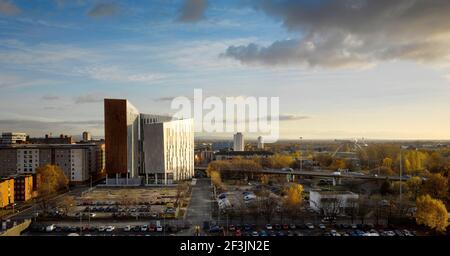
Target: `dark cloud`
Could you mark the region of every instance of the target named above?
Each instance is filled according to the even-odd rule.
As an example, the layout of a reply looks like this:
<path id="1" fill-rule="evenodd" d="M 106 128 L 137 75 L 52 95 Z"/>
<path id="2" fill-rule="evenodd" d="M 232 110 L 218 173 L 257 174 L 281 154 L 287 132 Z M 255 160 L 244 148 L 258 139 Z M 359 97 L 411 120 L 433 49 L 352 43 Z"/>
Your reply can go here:
<path id="1" fill-rule="evenodd" d="M 208 5 L 208 1 L 206 0 L 185 0 L 184 4 L 183 5 L 180 10 L 180 15 L 178 20 L 182 22 L 196 22 L 204 18 L 204 14 L 206 10 Z"/>
<path id="2" fill-rule="evenodd" d="M 9 16 L 16 15 L 21 13 L 21 9 L 20 9 L 13 3 L 9 0 L 0 0 L 0 14 L 9 15 Z"/>
<path id="3" fill-rule="evenodd" d="M 60 98 L 59 96 L 51 95 L 45 95 L 41 97 L 43 98 L 41 99 L 49 101 L 56 100 L 60 99 Z"/>
<path id="4" fill-rule="evenodd" d="M 96 4 L 88 13 L 88 16 L 93 17 L 107 17 L 115 15 L 118 11 L 118 6 L 114 3 L 98 3 L 100 4 Z"/>
<path id="5" fill-rule="evenodd" d="M 104 98 L 103 96 L 95 94 L 85 94 L 87 95 L 82 95 L 75 98 L 74 101 L 74 102 L 78 104 L 91 103 L 103 102 Z"/>
<path id="6" fill-rule="evenodd" d="M 387 0 L 359 0 L 319 1 L 315 2 L 287 0 L 286 1 L 264 0 L 262 1 L 251 1 L 255 9 L 259 10 L 282 21 L 283 26 L 292 32 L 300 32 L 303 36 L 292 39 L 280 40 L 264 46 L 253 43 L 246 45 L 230 46 L 222 56 L 230 57 L 238 60 L 245 64 L 272 65 L 301 65 L 333 68 L 348 67 L 362 67 L 375 64 L 381 61 L 392 60 L 404 60 L 441 65 L 450 64 L 450 18 L 450 1 L 446 0 L 399 0 L 395 1 Z"/>

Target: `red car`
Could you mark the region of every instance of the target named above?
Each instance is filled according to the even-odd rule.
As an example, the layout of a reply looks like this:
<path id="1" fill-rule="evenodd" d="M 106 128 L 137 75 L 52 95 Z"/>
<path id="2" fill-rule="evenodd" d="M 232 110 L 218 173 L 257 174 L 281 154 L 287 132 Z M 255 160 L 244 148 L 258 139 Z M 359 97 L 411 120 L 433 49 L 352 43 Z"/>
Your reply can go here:
<path id="1" fill-rule="evenodd" d="M 240 230 L 236 230 L 235 235 L 236 236 L 240 237 L 241 235 L 242 237 L 242 234 Z"/>
<path id="2" fill-rule="evenodd" d="M 150 225 L 149 227 L 148 225 L 148 231 L 153 232 L 157 231 L 156 230 L 156 227 L 154 225 Z"/>
<path id="3" fill-rule="evenodd" d="M 282 228 L 285 230 L 288 230 L 289 229 L 289 225 L 287 224 L 283 224 Z"/>

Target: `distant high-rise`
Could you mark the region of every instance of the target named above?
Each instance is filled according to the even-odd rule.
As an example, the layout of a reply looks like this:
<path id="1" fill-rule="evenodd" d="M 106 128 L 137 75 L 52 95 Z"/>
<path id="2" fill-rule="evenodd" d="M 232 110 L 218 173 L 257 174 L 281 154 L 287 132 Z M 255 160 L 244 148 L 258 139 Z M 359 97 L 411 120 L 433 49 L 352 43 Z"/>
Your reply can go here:
<path id="1" fill-rule="evenodd" d="M 128 177 L 133 178 L 138 176 L 139 146 L 139 111 L 130 103 L 124 99 L 104 99 L 105 129 L 105 139 L 106 161 L 106 172 L 111 177 Z"/>
<path id="2" fill-rule="evenodd" d="M 244 138 L 242 133 L 239 132 L 234 135 L 233 144 L 233 150 L 236 151 L 245 151 L 244 146 Z"/>
<path id="3" fill-rule="evenodd" d="M 82 137 L 83 141 L 91 141 L 92 139 L 92 137 L 90 133 L 86 131 L 82 133 Z"/>
<path id="4" fill-rule="evenodd" d="M 264 149 L 264 142 L 262 136 L 260 136 L 258 137 L 257 148 L 260 149 Z"/>

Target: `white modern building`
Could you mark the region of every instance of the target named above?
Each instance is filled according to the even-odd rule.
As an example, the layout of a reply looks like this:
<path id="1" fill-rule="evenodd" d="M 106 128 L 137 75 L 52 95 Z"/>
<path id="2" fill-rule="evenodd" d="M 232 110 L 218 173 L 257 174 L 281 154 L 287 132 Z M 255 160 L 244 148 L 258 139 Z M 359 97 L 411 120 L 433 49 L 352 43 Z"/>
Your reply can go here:
<path id="1" fill-rule="evenodd" d="M 185 180 L 192 178 L 194 174 L 194 124 L 193 119 L 173 120 L 169 117 L 142 115 L 141 119 L 142 125 L 141 139 L 142 149 L 142 169 L 145 179 L 145 184 L 169 184 L 176 181 Z"/>
<path id="2" fill-rule="evenodd" d="M 264 141 L 262 136 L 259 136 L 257 140 L 257 148 L 261 150 L 264 149 Z"/>
<path id="3" fill-rule="evenodd" d="M 240 132 L 239 132 L 235 134 L 233 138 L 233 150 L 236 151 L 245 151 L 244 138 L 243 134 Z"/>
<path id="4" fill-rule="evenodd" d="M 349 208 L 354 201 L 359 199 L 359 195 L 349 191 L 329 191 L 315 190 L 311 190 L 309 197 L 310 207 L 314 210 L 318 212 L 339 209 L 339 213 L 345 213 L 345 209 Z"/>

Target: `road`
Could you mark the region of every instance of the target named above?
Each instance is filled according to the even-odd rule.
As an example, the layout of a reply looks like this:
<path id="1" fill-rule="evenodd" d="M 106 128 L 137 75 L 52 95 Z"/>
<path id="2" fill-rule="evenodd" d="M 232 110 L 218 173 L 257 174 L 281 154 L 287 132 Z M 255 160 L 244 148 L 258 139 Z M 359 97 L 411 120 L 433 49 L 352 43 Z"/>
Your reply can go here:
<path id="1" fill-rule="evenodd" d="M 333 171 L 329 170 L 322 170 L 322 169 L 311 171 L 304 171 L 294 170 L 294 171 L 279 169 L 264 169 L 257 171 L 254 173 L 275 174 L 281 174 L 286 175 L 291 174 L 300 176 L 323 177 L 343 178 L 348 179 L 354 179 L 377 180 L 384 180 L 388 179 L 392 181 L 406 181 L 410 178 L 405 177 L 393 176 L 383 176 L 361 175 L 357 175 L 349 173 L 342 173 L 338 175 L 333 174 Z M 206 170 L 206 167 L 196 167 L 195 170 Z M 242 171 L 240 170 L 228 170 L 231 171 Z"/>
<path id="2" fill-rule="evenodd" d="M 191 201 L 188 208 L 186 216 L 186 221 L 190 224 L 191 228 L 185 233 L 182 235 L 191 235 L 195 233 L 195 226 L 199 226 L 202 227 L 204 221 L 211 221 L 212 204 L 213 202 L 211 198 L 212 196 L 212 190 L 211 183 L 210 179 L 205 178 L 203 179 L 197 179 L 196 184 L 192 188 L 192 192 Z"/>

